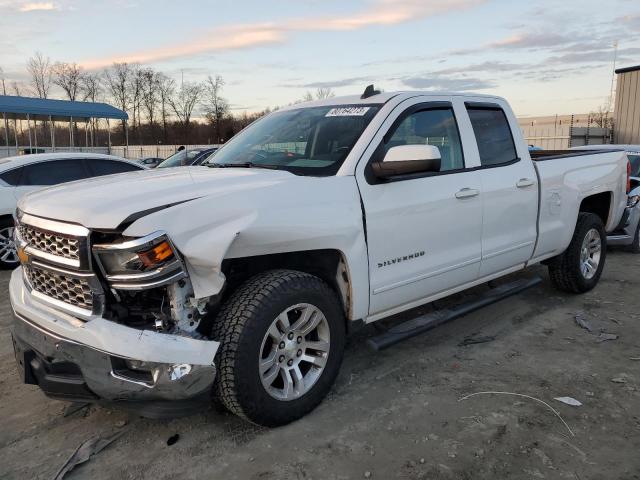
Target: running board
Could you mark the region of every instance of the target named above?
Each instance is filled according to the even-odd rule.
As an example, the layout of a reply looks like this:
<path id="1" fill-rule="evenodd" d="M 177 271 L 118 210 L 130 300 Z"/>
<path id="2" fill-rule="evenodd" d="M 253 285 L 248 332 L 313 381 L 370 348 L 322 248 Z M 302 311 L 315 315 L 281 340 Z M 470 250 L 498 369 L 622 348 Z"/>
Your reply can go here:
<path id="1" fill-rule="evenodd" d="M 418 335 L 450 321 L 533 287 L 542 282 L 541 277 L 535 277 L 531 279 L 521 279 L 510 282 L 491 289 L 479 295 L 474 299 L 449 308 L 439 310 L 423 315 L 393 326 L 383 333 L 370 339 L 366 342 L 372 349 L 379 351 L 387 348 L 395 344 Z"/>

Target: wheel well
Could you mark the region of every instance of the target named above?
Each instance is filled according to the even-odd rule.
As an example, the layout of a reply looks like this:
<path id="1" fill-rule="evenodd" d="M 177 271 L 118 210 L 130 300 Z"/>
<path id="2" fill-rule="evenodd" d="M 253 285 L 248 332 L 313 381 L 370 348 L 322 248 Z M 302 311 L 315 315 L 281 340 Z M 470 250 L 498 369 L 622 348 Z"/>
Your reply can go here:
<path id="1" fill-rule="evenodd" d="M 601 192 L 603 193 L 594 194 L 583 199 L 580 205 L 579 211 L 582 212 L 592 213 L 600 217 L 604 225 L 607 225 L 611 204 L 611 192 Z"/>
<path id="2" fill-rule="evenodd" d="M 13 215 L 9 214 L 4 214 L 6 215 L 0 215 L 0 221 L 3 221 L 9 219 L 12 221 L 13 221 Z"/>
<path id="3" fill-rule="evenodd" d="M 331 249 L 300 251 L 240 258 L 225 259 L 222 264 L 222 270 L 227 280 L 222 300 L 226 299 L 239 285 L 259 273 L 269 270 L 282 268 L 300 271 L 314 275 L 325 281 L 337 294 L 341 301 L 346 317 L 350 319 L 351 305 L 351 284 L 345 258 L 340 251 Z"/>

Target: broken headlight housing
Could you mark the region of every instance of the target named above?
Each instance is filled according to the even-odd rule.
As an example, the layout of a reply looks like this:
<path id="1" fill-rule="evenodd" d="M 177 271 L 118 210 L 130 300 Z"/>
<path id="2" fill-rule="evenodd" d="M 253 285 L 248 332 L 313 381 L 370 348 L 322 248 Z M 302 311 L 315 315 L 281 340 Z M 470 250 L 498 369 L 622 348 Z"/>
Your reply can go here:
<path id="1" fill-rule="evenodd" d="M 99 267 L 112 288 L 124 290 L 137 290 L 153 288 L 173 282 L 187 275 L 182 261 L 175 247 L 165 233 L 160 231 L 140 238 L 125 240 L 119 243 L 99 244 L 93 246 L 93 251 Z"/>
<path id="2" fill-rule="evenodd" d="M 632 208 L 636 206 L 640 200 L 640 196 L 638 195 L 633 195 L 628 197 L 627 207 L 630 208 Z"/>

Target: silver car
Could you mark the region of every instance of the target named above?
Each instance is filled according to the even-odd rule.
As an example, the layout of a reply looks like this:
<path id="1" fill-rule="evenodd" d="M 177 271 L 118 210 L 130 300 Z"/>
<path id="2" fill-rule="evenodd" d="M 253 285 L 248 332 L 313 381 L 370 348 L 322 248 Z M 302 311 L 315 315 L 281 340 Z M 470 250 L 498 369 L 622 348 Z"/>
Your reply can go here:
<path id="1" fill-rule="evenodd" d="M 628 157 L 631 168 L 631 189 L 628 195 L 628 200 L 627 207 L 620 223 L 616 229 L 607 236 L 607 241 L 608 245 L 617 246 L 624 246 L 634 253 L 640 253 L 640 145 L 622 145 L 609 144 L 605 145 L 591 145 L 572 148 L 578 150 L 624 150 Z"/>

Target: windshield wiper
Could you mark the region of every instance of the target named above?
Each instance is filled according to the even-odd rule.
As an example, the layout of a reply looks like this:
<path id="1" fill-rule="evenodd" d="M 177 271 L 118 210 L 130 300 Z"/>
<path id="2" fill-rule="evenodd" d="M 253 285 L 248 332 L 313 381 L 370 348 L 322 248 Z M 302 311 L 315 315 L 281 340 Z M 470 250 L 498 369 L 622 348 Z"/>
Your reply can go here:
<path id="1" fill-rule="evenodd" d="M 207 165 L 208 167 L 213 168 L 259 168 L 277 170 L 281 167 L 277 165 L 265 164 L 261 164 L 250 162 L 241 162 L 243 163 L 224 164 L 220 164 L 212 163 Z"/>

